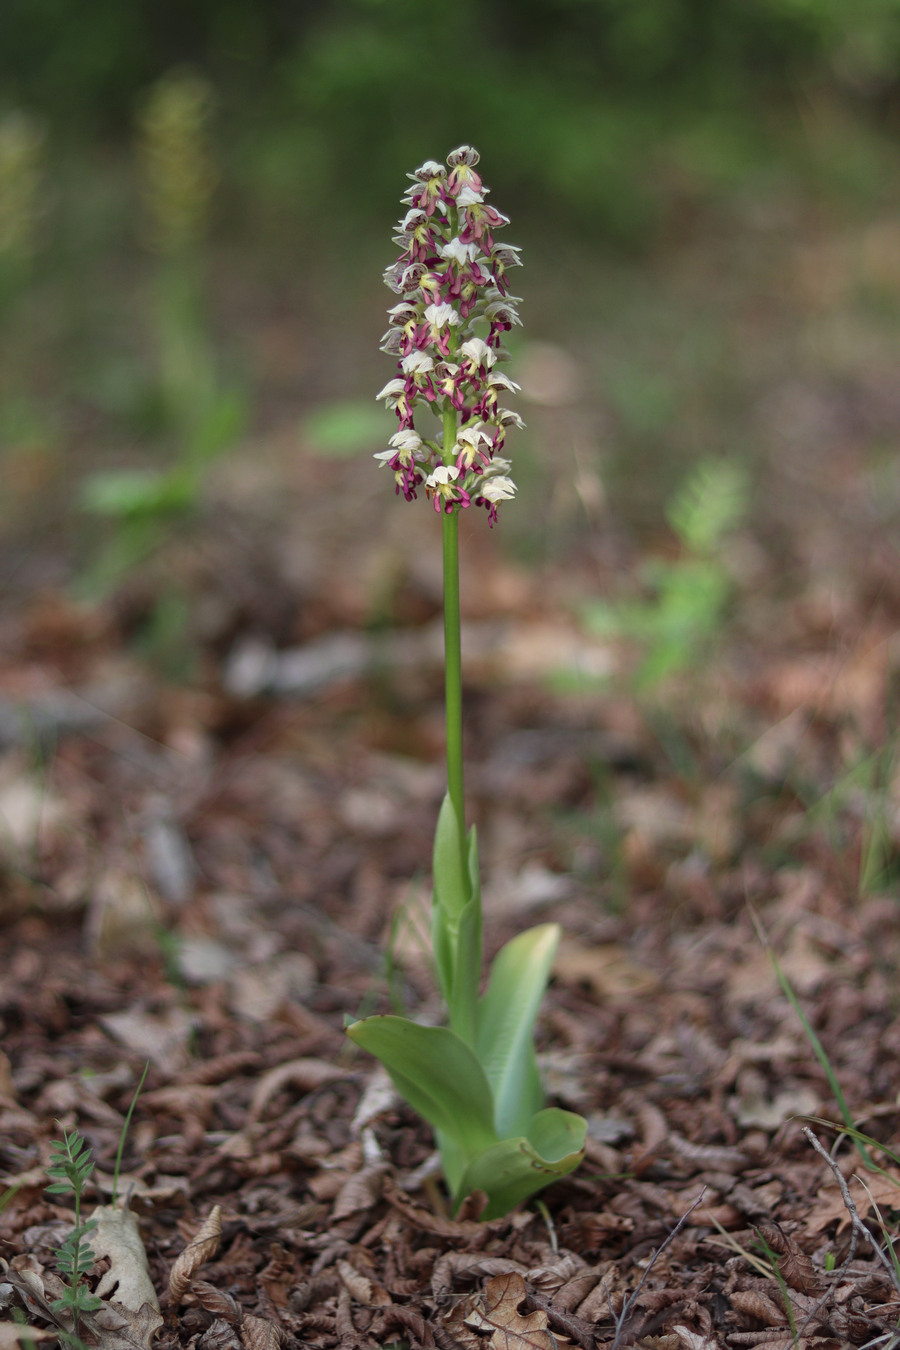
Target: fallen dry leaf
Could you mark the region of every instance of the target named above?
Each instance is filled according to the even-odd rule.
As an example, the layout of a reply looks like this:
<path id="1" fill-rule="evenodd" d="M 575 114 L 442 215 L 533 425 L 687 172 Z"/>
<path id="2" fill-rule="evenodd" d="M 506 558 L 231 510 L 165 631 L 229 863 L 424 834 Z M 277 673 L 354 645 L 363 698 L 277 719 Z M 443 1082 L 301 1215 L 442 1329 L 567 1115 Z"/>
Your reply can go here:
<path id="1" fill-rule="evenodd" d="M 519 1307 L 527 1293 L 523 1276 L 516 1271 L 493 1277 L 488 1283 L 480 1300 L 482 1306 L 474 1308 L 464 1319 L 466 1325 L 475 1331 L 490 1332 L 490 1345 L 493 1350 L 557 1350 L 560 1341 L 549 1331 L 549 1320 L 546 1312 L 539 1310 L 526 1314 L 519 1313 Z"/>
<path id="2" fill-rule="evenodd" d="M 277 1350 L 282 1343 L 283 1337 L 282 1329 L 274 1322 L 269 1319 L 247 1314 L 243 1319 L 240 1330 L 241 1338 L 247 1350 Z"/>
<path id="3" fill-rule="evenodd" d="M 221 1215 L 221 1206 L 216 1204 L 194 1238 L 176 1259 L 170 1272 L 169 1287 L 169 1301 L 172 1306 L 178 1306 L 190 1288 L 193 1276 L 199 1268 L 214 1256 L 218 1248 L 222 1230 Z"/>
<path id="4" fill-rule="evenodd" d="M 146 1303 L 138 1310 L 130 1309 L 112 1299 L 95 1313 L 88 1316 L 84 1323 L 93 1333 L 93 1340 L 99 1350 L 148 1350 L 163 1321 L 159 1308 Z"/>
<path id="5" fill-rule="evenodd" d="M 848 1187 L 861 1219 L 865 1220 L 876 1204 L 880 1210 L 900 1209 L 900 1172 L 886 1169 L 880 1173 L 866 1174 L 864 1180 L 854 1176 L 848 1180 Z M 813 1233 L 820 1233 L 838 1218 L 838 1232 L 851 1222 L 837 1185 L 825 1184 L 819 1192 L 816 1205 L 807 1225 L 808 1230 Z"/>
<path id="6" fill-rule="evenodd" d="M 100 1298 L 113 1296 L 117 1304 L 136 1312 L 146 1304 L 159 1310 L 158 1297 L 151 1281 L 146 1253 L 140 1234 L 136 1215 L 129 1210 L 114 1206 L 97 1206 L 91 1217 L 98 1224 L 91 1236 L 90 1243 L 96 1257 L 107 1257 L 111 1267 L 102 1277 L 95 1292 Z"/>
<path id="7" fill-rule="evenodd" d="M 55 1339 L 56 1333 L 47 1329 L 34 1327 L 11 1322 L 0 1322 L 0 1350 L 19 1350 L 20 1344 L 38 1340 Z"/>

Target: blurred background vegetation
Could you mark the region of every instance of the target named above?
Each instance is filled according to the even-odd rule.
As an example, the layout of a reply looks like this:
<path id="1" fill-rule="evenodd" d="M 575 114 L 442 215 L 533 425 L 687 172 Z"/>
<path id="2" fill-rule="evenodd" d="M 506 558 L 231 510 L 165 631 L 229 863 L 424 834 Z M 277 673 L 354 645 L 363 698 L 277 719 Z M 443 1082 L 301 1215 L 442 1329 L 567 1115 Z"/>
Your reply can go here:
<path id="1" fill-rule="evenodd" d="M 459 0 L 451 7 L 386 0 L 4 0 L 0 17 L 0 422 L 10 577 L 21 579 L 38 533 L 75 524 L 68 566 L 101 593 L 151 553 L 173 522 L 202 510 L 207 466 L 225 450 L 290 424 L 312 452 L 335 457 L 382 447 L 370 396 L 387 376 L 377 346 L 385 297 L 379 279 L 407 170 L 465 140 L 478 145 L 494 202 L 514 219 L 509 239 L 526 247 L 523 363 L 528 431 L 515 451 L 525 506 L 507 513 L 510 546 L 527 559 L 571 547 L 574 529 L 665 531 L 664 510 L 695 461 L 725 456 L 754 467 L 774 458 L 802 476 L 791 447 L 819 445 L 830 391 L 867 388 L 892 366 L 900 312 L 900 0 Z M 871 472 L 885 488 L 897 428 L 891 418 L 867 422 Z"/>

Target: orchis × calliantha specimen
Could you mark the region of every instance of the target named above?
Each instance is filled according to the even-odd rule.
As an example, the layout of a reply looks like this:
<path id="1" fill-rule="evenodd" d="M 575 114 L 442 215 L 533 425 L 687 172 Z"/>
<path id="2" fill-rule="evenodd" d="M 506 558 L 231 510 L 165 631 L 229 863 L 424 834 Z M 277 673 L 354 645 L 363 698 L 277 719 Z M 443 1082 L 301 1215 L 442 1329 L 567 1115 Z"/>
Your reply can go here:
<path id="1" fill-rule="evenodd" d="M 499 503 L 515 496 L 509 461 L 501 456 L 508 426 L 523 426 L 518 414 L 500 405 L 501 398 L 519 388 L 495 367 L 508 358 L 503 336 L 519 322 L 516 297 L 508 295 L 507 270 L 520 263 L 517 247 L 495 243 L 494 233 L 509 221 L 485 200 L 487 192 L 477 171 L 479 152 L 465 145 L 450 153 L 446 167 L 429 160 L 411 176 L 414 185 L 403 198 L 409 207 L 395 240 L 403 252 L 385 274 L 386 285 L 403 299 L 389 311 L 390 325 L 381 349 L 398 357 L 398 373 L 377 396 L 396 412 L 400 428 L 376 458 L 393 470 L 397 493 L 411 501 L 422 484 L 438 512 L 452 513 L 473 505 L 485 507 L 493 525 Z M 444 422 L 430 438 L 415 427 L 415 416 L 425 405 Z"/>
<path id="2" fill-rule="evenodd" d="M 475 150 L 464 145 L 449 155 L 446 168 L 430 160 L 415 172 L 406 200 L 410 208 L 400 226 L 401 259 L 385 274 L 388 285 L 404 298 L 393 310 L 383 349 L 398 356 L 400 373 L 379 394 L 397 413 L 400 427 L 378 459 L 392 467 L 398 491 L 409 501 L 423 484 L 442 520 L 448 789 L 436 826 L 433 868 L 432 944 L 435 970 L 448 1013 L 449 1027 L 423 1026 L 400 1016 L 369 1016 L 347 1027 L 352 1040 L 382 1061 L 399 1093 L 434 1127 L 446 1180 L 456 1205 L 474 1191 L 485 1193 L 484 1218 L 498 1217 L 581 1162 L 587 1122 L 570 1112 L 544 1106 L 532 1035 L 561 930 L 555 924 L 544 924 L 517 935 L 495 956 L 485 994 L 479 996 L 482 960 L 482 916 L 476 833 L 466 833 L 463 781 L 458 525 L 461 510 L 484 505 L 493 524 L 499 503 L 516 493 L 500 451 L 509 425 L 522 425 L 518 415 L 500 406 L 501 395 L 517 387 L 494 368 L 507 355 L 501 337 L 519 320 L 504 279 L 507 269 L 519 262 L 517 249 L 494 243 L 493 232 L 508 222 L 486 202 Z M 415 427 L 416 406 L 428 405 L 443 423 L 431 439 Z"/>

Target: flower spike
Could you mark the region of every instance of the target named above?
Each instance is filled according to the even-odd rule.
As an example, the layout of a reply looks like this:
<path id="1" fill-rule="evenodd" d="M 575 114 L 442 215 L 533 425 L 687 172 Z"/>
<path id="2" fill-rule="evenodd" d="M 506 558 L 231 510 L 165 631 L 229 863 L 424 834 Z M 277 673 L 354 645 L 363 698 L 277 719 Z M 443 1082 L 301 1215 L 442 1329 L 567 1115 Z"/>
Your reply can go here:
<path id="1" fill-rule="evenodd" d="M 506 271 L 520 262 L 518 248 L 494 243 L 494 234 L 508 223 L 507 217 L 484 201 L 489 192 L 477 170 L 479 151 L 464 144 L 451 152 L 444 166 L 430 159 L 408 176 L 412 184 L 402 198 L 406 209 L 394 240 L 401 252 L 384 274 L 385 284 L 401 299 L 388 310 L 389 327 L 380 348 L 397 360 L 397 372 L 377 397 L 396 413 L 399 430 L 375 459 L 393 470 L 396 491 L 411 501 L 422 484 L 435 510 L 449 515 L 473 505 L 484 506 L 493 525 L 499 502 L 513 499 L 515 492 L 507 461 L 494 454 L 504 448 L 508 428 L 524 426 L 519 415 L 498 405 L 499 390 L 516 392 L 517 386 L 494 368 L 509 357 L 502 339 L 519 321 L 516 298 L 507 294 Z M 440 418 L 456 418 L 456 436 L 430 436 L 416 429 L 416 418 L 425 408 Z"/>

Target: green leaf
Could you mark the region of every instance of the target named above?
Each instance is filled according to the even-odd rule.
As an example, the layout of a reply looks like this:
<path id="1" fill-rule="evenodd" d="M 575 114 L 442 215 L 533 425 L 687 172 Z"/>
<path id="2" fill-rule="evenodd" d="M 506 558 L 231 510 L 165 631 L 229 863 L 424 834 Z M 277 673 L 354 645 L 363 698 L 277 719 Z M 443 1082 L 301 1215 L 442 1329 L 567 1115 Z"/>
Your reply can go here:
<path id="1" fill-rule="evenodd" d="M 347 1035 L 358 1045 L 378 1058 L 387 1070 L 395 1086 L 411 1107 L 435 1128 L 458 1143 L 468 1161 L 498 1141 L 493 1125 L 493 1103 L 487 1079 L 473 1052 L 460 1037 L 447 1028 L 425 1027 L 401 1017 L 388 1015 L 365 1018 L 347 1028 Z"/>
<path id="2" fill-rule="evenodd" d="M 136 469 L 99 471 L 86 479 L 81 488 L 80 503 L 83 509 L 96 515 L 115 518 L 156 517 L 165 516 L 183 511 L 192 505 L 196 496 L 196 486 L 191 476 L 176 470 L 163 471 Z"/>
<path id="3" fill-rule="evenodd" d="M 476 1038 L 478 995 L 481 978 L 482 924 L 482 912 L 479 899 L 474 896 L 464 908 L 460 916 L 457 933 L 452 986 L 448 1001 L 451 1028 L 469 1045 L 474 1047 Z"/>
<path id="4" fill-rule="evenodd" d="M 556 923 L 538 926 L 516 936 L 501 949 L 494 960 L 486 993 L 479 1002 L 476 1052 L 494 1094 L 495 1128 L 501 1138 L 524 1135 L 543 1102 L 533 1043 L 533 1028 L 545 991 L 560 935 L 560 928 Z"/>
<path id="5" fill-rule="evenodd" d="M 469 879 L 464 872 L 460 846 L 460 825 L 451 799 L 448 792 L 444 798 L 440 811 L 436 828 L 433 853 L 433 870 L 436 899 L 447 915 L 451 923 L 456 922 L 471 897 Z"/>
<path id="6" fill-rule="evenodd" d="M 432 941 L 435 963 L 442 994 L 448 1006 L 453 1007 L 460 925 L 463 912 L 471 899 L 469 880 L 464 871 L 460 849 L 460 832 L 457 815 L 448 792 L 444 798 L 437 822 L 433 852 L 434 899 L 432 911 Z"/>
<path id="7" fill-rule="evenodd" d="M 488 1204 L 481 1217 L 487 1219 L 501 1217 L 521 1202 L 555 1180 L 573 1171 L 583 1159 L 587 1125 L 583 1117 L 557 1108 L 546 1108 L 534 1116 L 524 1137 L 505 1139 L 483 1152 L 468 1165 L 455 1195 L 458 1204 L 475 1189 L 484 1190 L 488 1196 Z"/>
<path id="8" fill-rule="evenodd" d="M 344 401 L 328 404 L 317 409 L 304 421 L 303 430 L 313 452 L 322 457 L 336 458 L 353 456 L 368 448 L 379 448 L 386 438 L 384 412 L 369 402 Z"/>
<path id="9" fill-rule="evenodd" d="M 191 434 L 188 457 L 193 463 L 212 459 L 237 441 L 245 428 L 248 418 L 248 400 L 244 390 L 237 387 L 216 390 L 210 405 L 201 411 L 201 415 Z"/>

